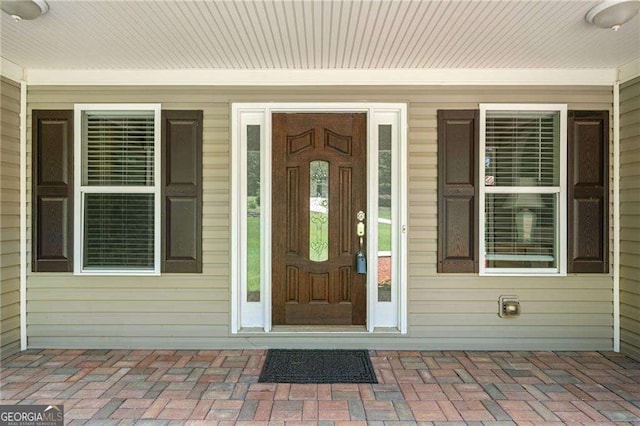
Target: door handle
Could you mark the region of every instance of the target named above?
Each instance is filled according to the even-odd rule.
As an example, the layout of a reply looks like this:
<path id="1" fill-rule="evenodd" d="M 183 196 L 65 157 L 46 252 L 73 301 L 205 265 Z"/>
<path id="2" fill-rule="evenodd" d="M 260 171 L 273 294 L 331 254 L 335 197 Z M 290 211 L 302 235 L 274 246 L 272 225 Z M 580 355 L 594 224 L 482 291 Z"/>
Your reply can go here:
<path id="1" fill-rule="evenodd" d="M 358 211 L 357 218 L 358 222 L 356 228 L 356 233 L 359 238 L 359 249 L 356 253 L 356 273 L 361 274 L 366 274 L 366 255 L 364 249 L 365 223 L 364 225 L 365 213 L 362 211 Z"/>
<path id="2" fill-rule="evenodd" d="M 358 223 L 357 222 L 356 232 L 357 236 L 362 237 L 365 235 L 365 223 L 364 225 L 365 214 L 363 211 L 359 211 L 357 215 Z"/>

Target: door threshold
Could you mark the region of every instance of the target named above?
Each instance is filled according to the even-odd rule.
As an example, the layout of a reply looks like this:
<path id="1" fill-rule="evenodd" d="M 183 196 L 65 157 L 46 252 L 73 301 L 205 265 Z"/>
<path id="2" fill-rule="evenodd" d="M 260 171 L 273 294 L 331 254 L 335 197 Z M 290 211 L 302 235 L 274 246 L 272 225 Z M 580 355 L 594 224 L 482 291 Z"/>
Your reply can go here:
<path id="1" fill-rule="evenodd" d="M 368 333 L 367 328 L 363 325 L 274 325 L 271 330 L 271 333 Z"/>

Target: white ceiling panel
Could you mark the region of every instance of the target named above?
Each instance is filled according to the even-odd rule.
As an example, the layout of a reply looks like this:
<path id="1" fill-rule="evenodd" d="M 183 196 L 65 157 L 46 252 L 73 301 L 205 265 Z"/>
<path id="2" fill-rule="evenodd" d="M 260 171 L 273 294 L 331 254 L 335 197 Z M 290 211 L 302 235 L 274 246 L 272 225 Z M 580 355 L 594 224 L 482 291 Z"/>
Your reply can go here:
<path id="1" fill-rule="evenodd" d="M 500 0 L 488 1 L 332 0 L 296 1 L 274 0 L 200 1 L 77 1 L 49 0 L 50 11 L 35 21 L 16 22 L 2 12 L 0 29 L 2 57 L 27 69 L 165 69 L 283 69 L 306 70 L 335 69 L 549 68 L 562 69 L 587 69 L 614 68 L 640 58 L 640 17 L 636 17 L 617 31 L 599 29 L 585 22 L 584 15 L 600 0 Z"/>

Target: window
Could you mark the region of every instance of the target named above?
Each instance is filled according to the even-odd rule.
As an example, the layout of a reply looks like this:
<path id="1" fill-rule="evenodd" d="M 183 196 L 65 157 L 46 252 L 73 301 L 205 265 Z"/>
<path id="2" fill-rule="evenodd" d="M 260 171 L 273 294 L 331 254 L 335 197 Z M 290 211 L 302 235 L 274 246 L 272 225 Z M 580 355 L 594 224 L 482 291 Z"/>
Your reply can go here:
<path id="1" fill-rule="evenodd" d="M 393 124 L 379 124 L 378 129 L 378 239 L 378 302 L 392 302 L 392 264 L 393 260 L 392 255 L 392 194 L 393 184 L 392 180 L 393 158 Z"/>
<path id="2" fill-rule="evenodd" d="M 247 279 L 246 298 L 247 302 L 260 302 L 261 293 L 260 289 L 261 279 L 261 260 L 260 256 L 261 230 L 261 216 L 260 212 L 261 196 L 260 192 L 261 172 L 261 124 L 247 124 L 245 128 L 246 132 L 247 148 L 247 157 L 246 162 L 247 178 L 246 187 L 247 195 L 246 199 L 247 207 L 247 225 L 246 229 L 247 263 L 246 269 Z"/>
<path id="3" fill-rule="evenodd" d="M 566 123 L 567 111 L 565 105 L 480 105 L 479 193 L 480 273 L 491 274 L 509 273 L 514 274 L 566 274 L 566 239 L 561 237 L 566 233 Z"/>
<path id="4" fill-rule="evenodd" d="M 481 110 L 438 110 L 438 232 L 437 269 L 439 273 L 532 274 L 607 273 L 609 268 L 608 236 L 609 150 L 609 110 L 566 110 L 564 105 L 481 105 Z"/>
<path id="5" fill-rule="evenodd" d="M 202 207 L 203 110 L 166 110 L 159 112 L 157 105 L 100 105 L 79 105 L 75 110 L 33 110 L 32 139 L 32 271 L 37 272 L 67 272 L 103 274 L 200 273 L 203 269 L 202 254 Z M 119 243 L 136 256 L 126 257 L 114 249 Z M 139 121 L 145 116 L 146 126 L 133 126 L 134 118 Z M 119 242 L 113 237 L 119 235 L 128 237 Z M 158 263 L 158 249 L 162 258 Z M 117 226 L 129 226 L 125 230 Z"/>
<path id="6" fill-rule="evenodd" d="M 264 155 L 266 142 L 265 127 L 265 116 L 263 112 L 249 111 L 233 116 L 240 121 L 233 126 L 241 129 L 241 136 L 237 139 L 244 149 L 238 149 L 237 144 L 232 144 L 235 150 L 232 157 L 242 165 L 237 167 L 244 173 L 233 174 L 234 193 L 238 193 L 240 198 L 233 198 L 239 205 L 233 208 L 239 210 L 244 218 L 238 237 L 232 239 L 232 245 L 237 244 L 237 247 L 232 249 L 234 253 L 238 250 L 245 254 L 238 269 L 233 269 L 234 279 L 242 282 L 239 305 L 243 306 L 243 325 L 250 327 L 258 327 L 264 323 L 265 292 L 265 278 L 269 273 L 269 264 L 264 261 L 262 254 L 266 249 L 265 233 L 269 226 L 269 195 L 265 188 L 266 176 Z"/>
<path id="7" fill-rule="evenodd" d="M 137 274 L 156 274 L 160 272 L 160 139 L 160 106 L 144 104 L 128 105 L 111 105 L 76 105 L 75 111 L 76 133 L 75 151 L 76 165 L 76 219 L 76 249 L 75 272 L 105 274 L 118 273 Z"/>

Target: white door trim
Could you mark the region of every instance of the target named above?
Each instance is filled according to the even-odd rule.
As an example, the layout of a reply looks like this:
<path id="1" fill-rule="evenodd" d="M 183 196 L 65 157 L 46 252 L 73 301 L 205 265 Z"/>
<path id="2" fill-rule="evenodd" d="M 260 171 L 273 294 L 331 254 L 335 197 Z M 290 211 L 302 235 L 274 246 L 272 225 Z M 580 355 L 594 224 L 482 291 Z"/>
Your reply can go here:
<path id="1" fill-rule="evenodd" d="M 367 177 L 368 181 L 367 232 L 367 260 L 370 271 L 367 275 L 367 323 L 366 332 L 371 333 L 378 327 L 397 329 L 401 333 L 407 333 L 407 250 L 406 234 L 407 224 L 407 124 L 407 104 L 385 103 L 233 103 L 232 108 L 231 184 L 231 330 L 234 335 L 245 330 L 254 333 L 259 330 L 271 332 L 271 173 L 271 119 L 274 112 L 362 112 L 367 114 Z M 246 134 L 245 129 L 247 124 L 261 124 L 261 178 L 260 182 L 261 218 L 261 293 L 260 302 L 247 302 L 244 288 L 246 265 L 246 219 L 247 215 L 246 194 Z M 378 156 L 377 137 L 379 124 L 391 124 L 393 128 L 392 177 L 393 218 L 392 233 L 393 268 L 392 276 L 393 288 L 392 302 L 377 302 L 377 249 L 378 241 L 377 228 L 378 212 Z"/>

